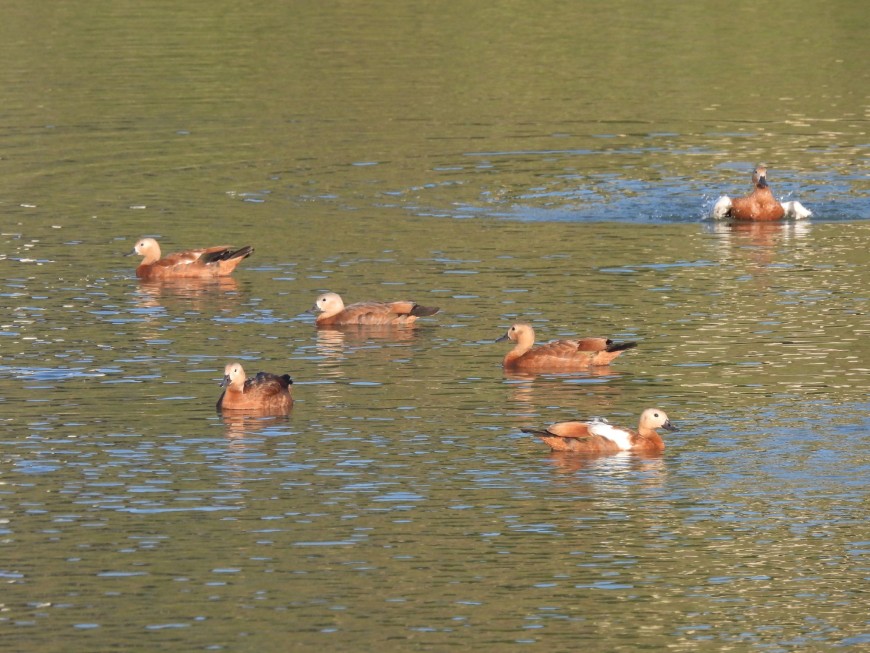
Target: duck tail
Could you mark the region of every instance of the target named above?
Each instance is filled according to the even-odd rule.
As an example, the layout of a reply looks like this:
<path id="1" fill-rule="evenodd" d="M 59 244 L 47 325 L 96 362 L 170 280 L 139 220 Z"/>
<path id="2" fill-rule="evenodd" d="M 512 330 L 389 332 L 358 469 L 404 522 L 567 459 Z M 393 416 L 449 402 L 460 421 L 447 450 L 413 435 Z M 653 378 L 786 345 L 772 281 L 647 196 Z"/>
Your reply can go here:
<path id="1" fill-rule="evenodd" d="M 637 347 L 637 342 L 632 341 L 630 342 L 620 343 L 608 342 L 606 349 L 607 352 L 614 352 L 623 351 Z"/>
<path id="2" fill-rule="evenodd" d="M 200 260 L 204 263 L 211 263 L 228 260 L 245 258 L 249 256 L 253 253 L 254 249 L 252 246 L 245 246 L 236 250 L 226 249 L 221 250 L 204 254 Z"/>
<path id="3" fill-rule="evenodd" d="M 236 250 L 228 253 L 225 258 L 228 259 L 242 258 L 246 258 L 251 255 L 254 251 L 253 246 L 247 245 Z"/>
<path id="4" fill-rule="evenodd" d="M 440 307 L 428 307 L 415 304 L 411 310 L 410 315 L 419 317 L 430 316 L 435 314 L 439 312 Z"/>

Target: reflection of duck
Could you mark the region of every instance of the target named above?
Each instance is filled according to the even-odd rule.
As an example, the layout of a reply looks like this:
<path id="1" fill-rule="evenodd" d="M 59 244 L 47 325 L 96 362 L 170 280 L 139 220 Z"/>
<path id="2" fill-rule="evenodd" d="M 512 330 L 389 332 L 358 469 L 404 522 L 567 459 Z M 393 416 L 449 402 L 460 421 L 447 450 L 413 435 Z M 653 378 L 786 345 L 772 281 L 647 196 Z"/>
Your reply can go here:
<path id="1" fill-rule="evenodd" d="M 329 360 L 341 360 L 344 356 L 344 350 L 345 334 L 343 330 L 335 329 L 318 329 L 316 339 L 316 349 L 318 354 Z"/>
<path id="2" fill-rule="evenodd" d="M 139 283 L 139 288 L 143 294 L 158 299 L 162 296 L 172 296 L 190 299 L 198 299 L 216 292 L 221 293 L 230 293 L 238 291 L 238 283 L 233 277 L 177 277 L 175 278 L 163 278 L 143 280 Z"/>
<path id="3" fill-rule="evenodd" d="M 534 347 L 535 333 L 531 325 L 519 323 L 511 326 L 505 335 L 497 339 L 496 342 L 511 340 L 517 344 L 505 357 L 502 363 L 505 369 L 515 371 L 560 372 L 582 370 L 595 366 L 607 365 L 624 351 L 638 346 L 636 342 L 614 343 L 611 339 L 600 337 L 591 337 L 574 340 L 558 340 Z"/>
<path id="4" fill-rule="evenodd" d="M 660 428 L 672 431 L 678 430 L 670 422 L 667 415 L 661 409 L 649 408 L 641 414 L 637 431 L 610 425 L 606 420 L 596 419 L 586 422 L 574 421 L 556 423 L 545 429 L 521 429 L 527 433 L 537 435 L 554 451 L 567 451 L 594 454 L 611 454 L 623 451 L 662 452 L 666 446 L 656 430 Z"/>
<path id="5" fill-rule="evenodd" d="M 611 385 L 610 380 L 618 378 L 622 374 L 608 366 L 598 366 L 579 371 L 564 373 L 548 373 L 505 370 L 503 375 L 509 390 L 508 400 L 515 404 L 521 415 L 536 414 L 545 406 L 559 405 L 565 401 L 570 402 L 575 399 L 578 389 L 586 388 L 588 392 L 594 393 L 596 402 L 599 407 L 611 406 L 615 395 L 620 394 L 620 385 Z"/>
<path id="6" fill-rule="evenodd" d="M 506 369 L 502 372 L 504 378 L 511 381 L 533 381 L 544 375 L 556 378 L 564 377 L 573 379 L 591 377 L 603 377 L 610 376 L 617 377 L 622 374 L 610 366 L 604 365 L 600 365 L 577 371 L 568 373 L 556 372 L 550 373 L 537 371 L 517 370 L 510 370 Z"/>
<path id="7" fill-rule="evenodd" d="M 317 327 L 329 327 L 358 324 L 365 325 L 411 325 L 418 317 L 435 315 L 440 309 L 436 307 L 425 307 L 410 301 L 382 302 L 360 302 L 345 306 L 343 300 L 337 293 L 329 292 L 319 296 L 310 312 L 317 314 L 316 323 Z"/>
<path id="8" fill-rule="evenodd" d="M 780 241 L 795 237 L 805 236 L 811 228 L 810 223 L 778 222 L 766 222 L 736 221 L 721 225 L 729 232 L 736 235 L 741 239 L 749 241 L 752 245 L 768 247 Z"/>
<path id="9" fill-rule="evenodd" d="M 324 363 L 328 363 L 327 367 L 332 368 L 336 376 L 340 375 L 339 369 L 331 364 L 343 361 L 348 353 L 355 349 L 377 340 L 385 340 L 396 343 L 403 343 L 415 339 L 418 335 L 418 330 L 414 328 L 407 328 L 388 325 L 360 325 L 356 324 L 337 327 L 322 328 L 317 330 L 316 348 L 319 355 L 323 357 Z"/>
<path id="10" fill-rule="evenodd" d="M 717 219 L 725 219 L 770 221 L 779 220 L 785 217 L 795 219 L 804 219 L 809 217 L 813 214 L 798 201 L 777 202 L 768 185 L 766 175 L 766 167 L 760 163 L 753 172 L 752 181 L 754 189 L 748 196 L 732 199 L 727 196 L 722 196 L 715 204 L 712 211 L 712 218 Z"/>
<path id="11" fill-rule="evenodd" d="M 760 271 L 767 269 L 774 260 L 778 251 L 777 245 L 807 236 L 813 227 L 809 221 L 796 222 L 792 221 L 769 222 L 743 221 L 713 222 L 708 229 L 721 237 L 719 241 L 723 248 L 727 247 L 726 256 L 731 257 L 736 254 L 740 259 L 745 259 Z"/>
<path id="12" fill-rule="evenodd" d="M 142 337 L 147 338 L 160 337 L 154 329 L 166 315 L 163 309 L 171 312 L 173 302 L 180 304 L 183 311 L 198 310 L 208 308 L 210 312 L 220 309 L 224 309 L 230 304 L 240 301 L 239 288 L 237 281 L 231 277 L 218 278 L 173 278 L 149 280 L 141 280 L 131 295 L 136 303 L 136 311 L 142 319 Z"/>
<path id="13" fill-rule="evenodd" d="M 229 275 L 241 261 L 253 252 L 253 247 L 247 246 L 237 249 L 225 246 L 216 246 L 207 248 L 195 249 L 170 254 L 161 258 L 161 248 L 154 238 L 143 238 L 135 244 L 134 249 L 129 255 L 138 255 L 144 257 L 136 270 L 136 275 L 143 279 L 192 277 L 211 278 Z"/>
<path id="14" fill-rule="evenodd" d="M 225 366 L 225 375 L 221 384 L 225 389 L 218 399 L 216 407 L 219 411 L 234 410 L 246 411 L 256 414 L 286 414 L 292 407 L 293 401 L 290 389 L 292 381 L 289 375 L 277 375 L 260 371 L 254 376 L 247 379 L 241 364 L 234 362 Z"/>
<path id="15" fill-rule="evenodd" d="M 792 237 L 804 237 L 812 230 L 812 224 L 808 222 L 790 222 L 736 221 L 717 224 L 731 233 L 748 235 L 759 244 L 769 244 L 777 240 Z"/>
<path id="16" fill-rule="evenodd" d="M 317 334 L 318 343 L 322 342 L 335 344 L 344 343 L 363 343 L 371 341 L 384 340 L 395 342 L 401 342 L 410 341 L 418 337 L 418 330 L 406 328 L 394 325 L 381 325 L 351 324 L 349 325 L 341 325 L 318 329 Z"/>
<path id="17" fill-rule="evenodd" d="M 333 377 L 341 377 L 344 375 L 343 368 L 341 364 L 345 359 L 345 335 L 342 330 L 334 329 L 317 329 L 316 351 L 323 359 L 317 362 L 322 375 Z"/>
<path id="18" fill-rule="evenodd" d="M 278 426 L 287 422 L 288 418 L 287 414 L 275 415 L 265 415 L 241 411 L 226 411 L 221 414 L 221 419 L 226 428 L 226 435 L 228 438 L 235 439 L 243 438 L 247 435 L 251 435 L 272 427 Z"/>
<path id="19" fill-rule="evenodd" d="M 645 480 L 645 485 L 656 486 L 661 484 L 664 471 L 664 460 L 661 452 L 622 452 L 608 456 L 593 454 L 571 453 L 567 456 L 565 452 L 551 451 L 549 459 L 550 464 L 561 473 L 574 474 L 581 471 L 586 472 L 592 471 L 610 475 L 615 475 L 626 471 L 648 474 Z"/>

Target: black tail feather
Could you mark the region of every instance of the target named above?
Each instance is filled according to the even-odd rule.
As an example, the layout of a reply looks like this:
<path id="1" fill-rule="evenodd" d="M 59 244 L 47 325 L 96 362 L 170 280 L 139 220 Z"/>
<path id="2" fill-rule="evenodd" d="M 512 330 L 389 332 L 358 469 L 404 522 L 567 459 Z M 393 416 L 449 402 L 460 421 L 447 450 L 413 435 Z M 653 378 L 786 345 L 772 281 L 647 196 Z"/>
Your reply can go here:
<path id="1" fill-rule="evenodd" d="M 205 263 L 209 263 L 238 258 L 245 258 L 249 256 L 253 253 L 254 249 L 252 246 L 245 246 L 236 250 L 226 249 L 220 251 L 204 254 L 201 260 Z"/>
<path id="2" fill-rule="evenodd" d="M 238 258 L 245 258 L 251 255 L 254 251 L 253 246 L 248 245 L 242 247 L 237 250 L 228 252 L 226 260 Z"/>
<path id="3" fill-rule="evenodd" d="M 637 347 L 637 342 L 616 343 L 609 341 L 606 348 L 606 352 L 611 352 L 622 351 L 630 349 Z"/>
<path id="4" fill-rule="evenodd" d="M 440 307 L 428 307 L 415 304 L 410 313 L 410 315 L 419 317 L 430 316 L 435 314 L 439 312 Z"/>

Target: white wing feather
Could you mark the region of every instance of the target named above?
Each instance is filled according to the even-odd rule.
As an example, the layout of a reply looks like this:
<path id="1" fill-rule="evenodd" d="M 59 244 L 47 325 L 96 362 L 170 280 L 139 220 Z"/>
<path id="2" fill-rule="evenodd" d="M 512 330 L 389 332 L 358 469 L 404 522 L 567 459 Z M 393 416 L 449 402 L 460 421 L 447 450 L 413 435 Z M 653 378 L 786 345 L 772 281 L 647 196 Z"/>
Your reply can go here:
<path id="1" fill-rule="evenodd" d="M 603 437 L 613 442 L 622 450 L 627 450 L 631 449 L 631 435 L 627 431 L 603 422 L 595 422 L 588 425 L 588 430 L 591 434 Z"/>
<path id="2" fill-rule="evenodd" d="M 728 217 L 730 209 L 732 208 L 732 200 L 727 196 L 722 196 L 715 204 L 711 212 L 711 217 L 714 219 L 724 219 Z"/>
<path id="3" fill-rule="evenodd" d="M 812 212 L 797 201 L 789 201 L 781 203 L 787 217 L 795 219 L 805 219 L 812 216 Z"/>

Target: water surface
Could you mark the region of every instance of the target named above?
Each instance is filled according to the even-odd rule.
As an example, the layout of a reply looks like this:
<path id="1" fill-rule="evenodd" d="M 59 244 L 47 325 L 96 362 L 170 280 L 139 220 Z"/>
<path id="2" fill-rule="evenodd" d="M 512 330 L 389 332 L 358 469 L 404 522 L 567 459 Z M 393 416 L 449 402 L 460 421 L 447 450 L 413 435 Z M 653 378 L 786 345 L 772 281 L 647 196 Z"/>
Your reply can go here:
<path id="1" fill-rule="evenodd" d="M 4 318 L 0 327 L 0 577 L 6 580 L 0 622 L 5 649 L 26 651 L 172 648 L 176 650 L 409 650 L 544 648 L 803 651 L 866 646 L 867 519 L 868 333 L 867 17 L 862 3 L 659 7 L 542 3 L 490 7 L 471 2 L 414 4 L 333 2 L 291 7 L 243 2 L 38 4 L 12 1 L 2 11 L 0 198 Z M 519 429 L 595 414 L 629 426 L 651 405 L 662 406 L 679 426 L 661 459 L 620 456 L 595 460 L 553 454 Z M 608 368 L 577 375 L 505 376 L 499 364 L 506 348 L 491 342 L 516 320 L 532 321 L 541 339 L 601 334 L 641 343 Z M 225 242 L 257 248 L 230 279 L 212 283 L 139 284 L 126 253 L 140 235 L 158 236 L 167 250 Z M 324 289 L 351 300 L 411 298 L 443 309 L 415 330 L 317 332 L 305 311 Z M 219 416 L 214 410 L 221 370 L 228 360 L 294 377 L 296 404 L 289 417 Z M 802 201 L 816 213 L 808 223 L 730 227 L 703 218 L 720 193 L 743 193 L 754 163 L 765 160 L 777 195 Z"/>

